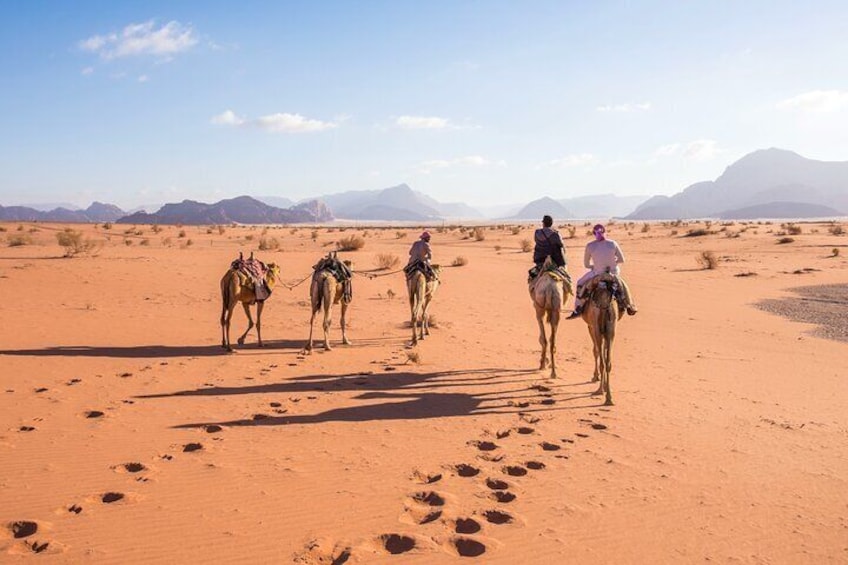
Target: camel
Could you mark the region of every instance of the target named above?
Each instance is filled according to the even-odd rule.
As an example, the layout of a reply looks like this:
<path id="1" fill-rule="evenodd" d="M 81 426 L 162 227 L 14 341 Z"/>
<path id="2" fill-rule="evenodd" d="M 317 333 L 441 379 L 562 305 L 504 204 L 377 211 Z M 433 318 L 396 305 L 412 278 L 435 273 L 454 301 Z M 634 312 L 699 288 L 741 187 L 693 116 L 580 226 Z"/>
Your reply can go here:
<path id="1" fill-rule="evenodd" d="M 602 274 L 593 278 L 584 288 L 584 295 L 588 297 L 581 316 L 586 323 L 593 343 L 593 352 L 595 364 L 593 382 L 600 381 L 599 389 L 593 395 L 606 394 L 605 405 L 609 406 L 613 405 L 609 380 L 612 364 L 612 347 L 615 336 L 616 323 L 623 315 L 614 296 L 614 285 L 618 284 L 616 277 L 610 274 Z"/>
<path id="2" fill-rule="evenodd" d="M 556 335 L 559 322 L 561 307 L 571 290 L 570 281 L 566 281 L 559 273 L 549 270 L 550 262 L 549 257 L 545 263 L 541 273 L 529 283 L 529 292 L 534 304 L 539 330 L 539 341 L 542 348 L 540 364 L 540 370 L 546 369 L 548 362 L 548 347 L 550 347 L 551 378 L 557 378 L 555 357 L 556 351 Z M 545 319 L 550 324 L 550 339 L 546 338 Z"/>
<path id="3" fill-rule="evenodd" d="M 341 322 L 342 341 L 344 345 L 350 345 L 351 343 L 346 336 L 346 312 L 350 302 L 345 296 L 344 287 L 327 268 L 318 267 L 313 274 L 310 290 L 311 306 L 310 333 L 305 352 L 312 353 L 314 319 L 318 311 L 323 307 L 324 315 L 323 319 L 324 347 L 327 351 L 332 350 L 329 338 L 329 329 L 331 325 L 331 307 L 335 304 L 341 304 Z M 351 261 L 343 261 L 347 268 L 351 266 Z"/>
<path id="4" fill-rule="evenodd" d="M 222 278 L 220 283 L 222 296 L 222 312 L 221 316 L 222 338 L 222 347 L 229 352 L 233 351 L 230 339 L 230 326 L 233 313 L 237 303 L 241 302 L 248 320 L 248 326 L 244 333 L 238 338 L 237 343 L 243 345 L 247 334 L 255 325 L 257 332 L 259 347 L 263 347 L 261 335 L 261 317 L 264 305 L 264 300 L 257 302 L 253 286 L 246 286 L 247 280 L 236 270 L 231 267 Z M 273 263 L 269 263 L 265 279 L 269 289 L 273 289 L 280 277 L 280 267 Z M 256 303 L 256 323 L 254 324 L 250 310 L 250 305 Z"/>
<path id="5" fill-rule="evenodd" d="M 411 314 L 412 336 L 412 345 L 416 345 L 419 339 L 423 340 L 429 333 L 429 319 L 428 308 L 440 283 L 439 278 L 442 268 L 438 265 L 431 265 L 436 276 L 434 280 L 428 281 L 423 273 L 417 269 L 407 278 L 407 284 Z"/>

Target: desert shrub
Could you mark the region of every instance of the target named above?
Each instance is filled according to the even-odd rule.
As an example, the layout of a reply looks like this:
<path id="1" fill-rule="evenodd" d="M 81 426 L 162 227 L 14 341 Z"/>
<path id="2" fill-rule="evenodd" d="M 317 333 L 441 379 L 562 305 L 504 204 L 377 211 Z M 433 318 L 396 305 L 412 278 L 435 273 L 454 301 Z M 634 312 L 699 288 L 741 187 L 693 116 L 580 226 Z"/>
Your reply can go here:
<path id="1" fill-rule="evenodd" d="M 457 267 L 459 267 L 464 266 L 468 264 L 468 260 L 466 257 L 462 256 L 458 256 L 451 262 L 452 266 Z"/>
<path id="2" fill-rule="evenodd" d="M 103 224 L 103 229 L 107 230 L 111 230 L 113 226 L 114 225 L 110 222 L 107 222 Z"/>
<path id="3" fill-rule="evenodd" d="M 82 232 L 76 231 L 66 227 L 65 230 L 56 233 L 56 240 L 61 246 L 65 248 L 65 257 L 72 257 L 81 253 L 87 253 L 93 250 L 97 246 L 94 242 L 87 238 L 83 240 Z"/>
<path id="4" fill-rule="evenodd" d="M 310 236 L 313 241 L 317 241 L 318 237 L 318 231 L 316 230 L 312 230 L 311 232 L 311 236 Z"/>
<path id="5" fill-rule="evenodd" d="M 210 227 L 206 229 L 206 234 L 213 234 L 213 229 Z"/>
<path id="6" fill-rule="evenodd" d="M 511 228 L 511 231 L 512 235 L 518 235 L 521 231 L 521 227 L 519 226 L 515 226 Z"/>
<path id="7" fill-rule="evenodd" d="M 139 245 L 144 246 L 149 246 L 150 242 L 151 241 L 147 238 L 143 238 L 139 243 Z"/>
<path id="8" fill-rule="evenodd" d="M 263 251 L 276 250 L 280 248 L 280 242 L 276 238 L 272 237 L 271 238 L 261 237 L 258 246 L 259 250 Z"/>
<path id="9" fill-rule="evenodd" d="M 297 229 L 299 228 L 291 228 L 290 230 L 290 234 L 293 235 L 297 234 L 299 230 Z"/>
<path id="10" fill-rule="evenodd" d="M 172 244 L 172 240 L 170 237 L 166 237 L 162 239 L 162 242 L 163 246 L 170 247 Z"/>
<path id="11" fill-rule="evenodd" d="M 406 351 L 407 363 L 420 364 L 422 359 L 419 351 L 415 350 Z"/>
<path id="12" fill-rule="evenodd" d="M 185 238 L 186 236 L 187 235 L 185 230 L 180 230 L 178 233 L 178 238 Z"/>
<path id="13" fill-rule="evenodd" d="M 651 228 L 650 224 L 646 223 L 642 224 L 641 233 L 645 233 L 649 232 Z"/>
<path id="14" fill-rule="evenodd" d="M 407 233 L 403 231 L 398 231 L 395 233 L 396 239 L 402 239 L 406 237 L 407 235 Z"/>
<path id="15" fill-rule="evenodd" d="M 32 227 L 27 230 L 30 234 L 39 232 L 40 230 L 41 229 L 34 227 Z"/>
<path id="16" fill-rule="evenodd" d="M 794 238 L 790 237 L 780 237 L 782 238 L 778 239 L 777 244 L 786 244 L 791 243 L 795 241 Z"/>
<path id="17" fill-rule="evenodd" d="M 248 234 L 246 235 L 245 236 L 245 241 L 253 241 L 254 237 L 254 235 L 252 234 Z"/>
<path id="18" fill-rule="evenodd" d="M 7 243 L 9 247 L 15 247 L 28 245 L 32 244 L 33 241 L 31 236 L 27 234 L 17 234 L 15 235 L 10 235 L 8 238 Z"/>
<path id="19" fill-rule="evenodd" d="M 788 224 L 786 228 L 787 233 L 790 235 L 800 235 L 802 232 L 802 227 L 794 224 Z"/>
<path id="20" fill-rule="evenodd" d="M 839 248 L 833 248 L 832 251 L 832 257 L 838 257 L 840 253 L 840 252 Z"/>
<path id="21" fill-rule="evenodd" d="M 376 266 L 380 269 L 384 270 L 388 270 L 397 267 L 400 263 L 400 258 L 396 255 L 389 253 L 381 253 L 376 256 L 375 261 Z"/>
<path id="22" fill-rule="evenodd" d="M 189 247 L 193 245 L 193 243 L 194 243 L 192 239 L 187 239 L 185 242 L 185 247 Z"/>
<path id="23" fill-rule="evenodd" d="M 153 232 L 157 234 L 161 232 L 163 228 L 159 225 L 158 224 L 154 224 L 151 228 Z"/>
<path id="24" fill-rule="evenodd" d="M 134 227 L 128 229 L 123 232 L 125 235 L 129 235 L 134 233 L 135 229 Z"/>
<path id="25" fill-rule="evenodd" d="M 500 252 L 502 248 L 503 247 L 499 245 L 495 245 L 494 248 L 494 249 L 496 252 Z"/>
<path id="26" fill-rule="evenodd" d="M 828 232 L 832 235 L 843 235 L 844 233 L 844 228 L 839 224 L 833 224 L 828 228 Z"/>
<path id="27" fill-rule="evenodd" d="M 520 247 L 522 252 L 529 252 L 531 251 L 533 247 L 531 241 L 528 239 L 523 239 L 520 243 Z"/>
<path id="28" fill-rule="evenodd" d="M 224 234 L 226 230 L 224 226 L 219 225 L 218 227 L 217 225 L 217 230 L 219 235 L 223 235 Z"/>
<path id="29" fill-rule="evenodd" d="M 354 251 L 362 249 L 365 246 L 365 242 L 363 238 L 356 235 L 351 235 L 340 239 L 337 243 L 337 247 L 339 251 Z"/>
<path id="30" fill-rule="evenodd" d="M 125 245 L 126 246 L 132 246 L 133 244 L 133 240 L 128 238 L 124 238 L 123 242 Z"/>
<path id="31" fill-rule="evenodd" d="M 567 228 L 568 234 L 568 238 L 571 239 L 575 238 L 576 236 L 577 227 L 575 226 L 568 226 Z"/>
<path id="32" fill-rule="evenodd" d="M 696 229 L 688 230 L 687 234 L 683 237 L 699 237 L 709 235 L 711 231 L 701 228 Z"/>
<path id="33" fill-rule="evenodd" d="M 485 234 L 482 228 L 478 227 L 475 227 L 472 231 L 471 235 L 477 242 L 485 240 Z"/>
<path id="34" fill-rule="evenodd" d="M 671 236 L 677 236 L 679 232 L 677 231 L 679 230 L 671 230 L 670 233 Z"/>
<path id="35" fill-rule="evenodd" d="M 8 229 L 2 226 L 0 226 L 0 232 L 6 232 L 7 230 Z"/>
<path id="36" fill-rule="evenodd" d="M 712 251 L 703 251 L 696 256 L 696 262 L 704 269 L 712 270 L 717 268 L 718 264 L 718 259 Z"/>

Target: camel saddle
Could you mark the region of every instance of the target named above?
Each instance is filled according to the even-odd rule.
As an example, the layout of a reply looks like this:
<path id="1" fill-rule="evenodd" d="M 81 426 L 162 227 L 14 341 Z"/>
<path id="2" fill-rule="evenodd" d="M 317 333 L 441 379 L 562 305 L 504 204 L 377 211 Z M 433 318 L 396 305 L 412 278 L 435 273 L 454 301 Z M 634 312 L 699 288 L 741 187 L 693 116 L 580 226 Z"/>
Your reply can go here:
<path id="1" fill-rule="evenodd" d="M 313 266 L 314 272 L 314 276 L 323 271 L 330 273 L 343 287 L 344 300 L 349 303 L 352 299 L 352 272 L 349 266 L 349 262 L 346 263 L 338 258 L 335 252 L 332 252 L 320 260 L 317 264 Z"/>
<path id="2" fill-rule="evenodd" d="M 268 268 L 266 264 L 259 260 L 254 258 L 252 252 L 250 257 L 245 260 L 240 252 L 239 258 L 235 260 L 231 263 L 231 269 L 236 272 L 242 285 L 252 289 L 256 298 L 256 301 L 261 302 L 267 299 L 271 294 L 271 289 L 267 286 L 266 276 L 268 272 Z"/>
<path id="3" fill-rule="evenodd" d="M 411 278 L 413 274 L 417 271 L 421 272 L 429 282 L 430 281 L 438 279 L 438 276 L 435 270 L 431 266 L 420 260 L 416 260 L 406 266 L 403 270 L 407 279 Z"/>

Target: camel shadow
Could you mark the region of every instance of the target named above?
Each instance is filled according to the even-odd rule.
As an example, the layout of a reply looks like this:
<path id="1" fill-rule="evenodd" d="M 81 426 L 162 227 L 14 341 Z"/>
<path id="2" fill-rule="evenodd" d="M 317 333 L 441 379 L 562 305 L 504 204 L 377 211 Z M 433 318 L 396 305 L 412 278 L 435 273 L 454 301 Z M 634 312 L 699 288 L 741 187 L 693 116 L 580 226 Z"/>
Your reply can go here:
<path id="1" fill-rule="evenodd" d="M 212 345 L 191 345 L 171 346 L 158 344 L 139 346 L 60 346 L 37 349 L 0 350 L 0 355 L 48 357 L 102 357 L 125 358 L 164 358 L 187 357 L 203 357 L 220 356 L 229 354 L 218 344 Z M 259 351 L 302 348 L 305 342 L 301 340 L 278 340 L 261 348 L 249 345 L 237 349 L 249 349 Z"/>

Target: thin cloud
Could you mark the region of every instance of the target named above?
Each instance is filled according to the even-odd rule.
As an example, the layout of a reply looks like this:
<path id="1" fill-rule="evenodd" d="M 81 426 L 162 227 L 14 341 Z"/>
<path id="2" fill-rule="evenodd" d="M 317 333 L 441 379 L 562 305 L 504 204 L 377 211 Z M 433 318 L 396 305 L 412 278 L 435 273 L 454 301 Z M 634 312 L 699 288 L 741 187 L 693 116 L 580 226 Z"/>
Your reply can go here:
<path id="1" fill-rule="evenodd" d="M 667 157 L 678 156 L 684 159 L 698 161 L 706 161 L 711 159 L 722 152 L 716 141 L 708 139 L 698 139 L 685 144 L 677 143 L 664 145 L 658 148 L 654 153 L 654 157 Z"/>
<path id="2" fill-rule="evenodd" d="M 596 110 L 600 112 L 610 112 L 621 113 L 641 111 L 646 111 L 650 110 L 652 106 L 650 102 L 646 102 L 642 103 L 628 103 L 598 106 Z"/>
<path id="3" fill-rule="evenodd" d="M 813 90 L 781 101 L 776 104 L 777 108 L 783 110 L 796 110 L 804 112 L 821 113 L 833 112 L 848 107 L 848 91 L 832 90 Z"/>
<path id="4" fill-rule="evenodd" d="M 442 159 L 436 160 L 430 160 L 422 162 L 417 168 L 420 173 L 425 174 L 429 174 L 436 170 L 459 166 L 479 167 L 495 165 L 498 166 L 505 166 L 506 162 L 502 161 L 494 162 L 480 155 L 472 155 L 446 160 Z"/>
<path id="5" fill-rule="evenodd" d="M 81 75 L 86 76 L 88 76 L 94 73 L 94 68 L 89 66 L 90 67 L 86 67 L 81 70 Z"/>
<path id="6" fill-rule="evenodd" d="M 451 123 L 449 119 L 440 117 L 430 116 L 410 116 L 406 115 L 398 117 L 395 121 L 395 126 L 405 129 L 427 129 L 434 130 L 457 129 L 460 127 Z"/>
<path id="7" fill-rule="evenodd" d="M 213 117 L 210 120 L 212 124 L 225 126 L 255 128 L 274 133 L 301 133 L 322 131 L 338 127 L 338 123 L 306 118 L 300 114 L 284 113 L 276 113 L 252 119 L 241 117 L 231 110 L 227 110 Z"/>
<path id="8" fill-rule="evenodd" d="M 78 42 L 78 47 L 84 51 L 94 53 L 107 60 L 133 56 L 156 56 L 169 58 L 175 55 L 189 50 L 199 43 L 199 39 L 191 25 L 184 25 L 177 21 L 171 21 L 158 28 L 153 20 L 141 23 L 133 23 L 126 26 L 119 32 L 114 32 L 104 35 L 95 35 Z"/>
<path id="9" fill-rule="evenodd" d="M 597 164 L 599 161 L 595 156 L 589 153 L 583 153 L 579 154 L 575 154 L 567 155 L 561 158 L 551 160 L 542 164 L 551 167 L 558 167 L 565 168 L 589 165 Z"/>

